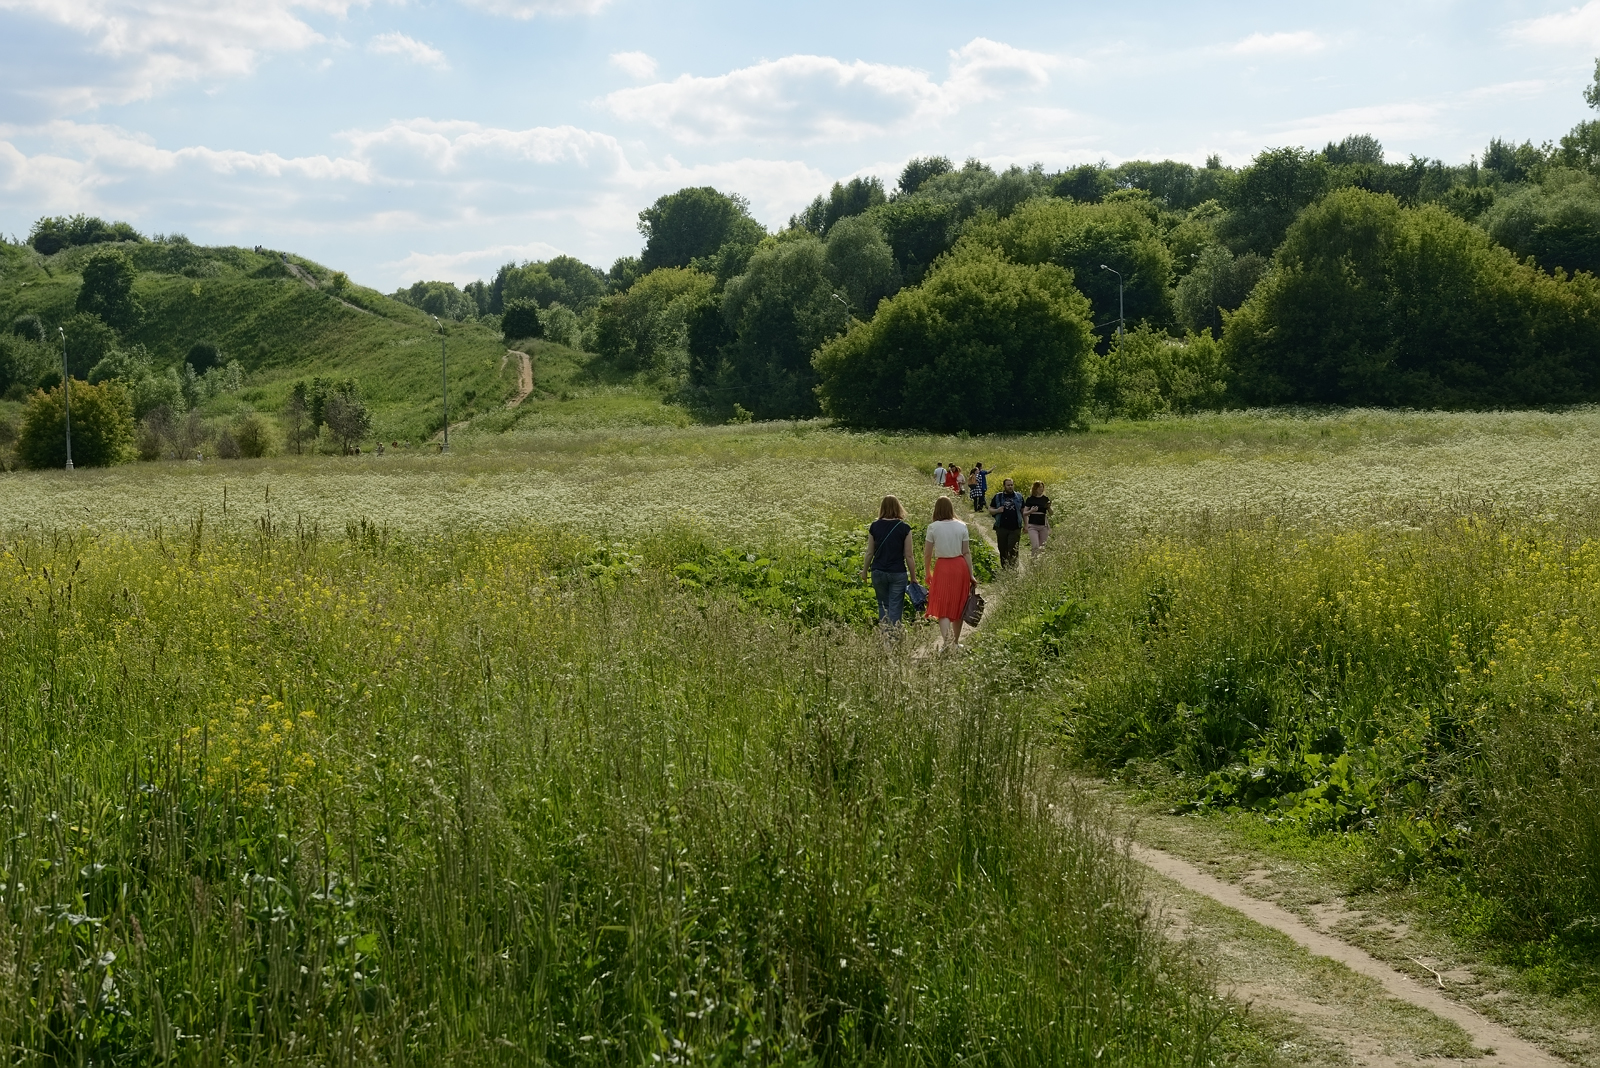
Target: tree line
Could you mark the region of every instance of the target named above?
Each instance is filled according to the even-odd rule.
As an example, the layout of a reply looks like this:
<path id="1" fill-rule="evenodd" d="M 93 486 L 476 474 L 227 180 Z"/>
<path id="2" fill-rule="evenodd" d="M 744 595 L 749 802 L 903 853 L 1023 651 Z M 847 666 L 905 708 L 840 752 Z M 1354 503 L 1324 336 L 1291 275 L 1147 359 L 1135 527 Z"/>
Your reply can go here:
<path id="1" fill-rule="evenodd" d="M 1390 161 L 1377 138 L 1356 134 L 1321 148 L 1268 148 L 1243 167 L 1162 161 L 1086 165 L 1055 173 L 930 156 L 910 160 L 892 190 L 873 176 L 837 183 L 770 234 L 740 196 L 701 186 L 664 195 L 639 215 L 642 250 L 602 270 L 570 257 L 502 266 L 493 279 L 464 287 L 424 281 L 394 295 L 435 314 L 500 320 L 508 337 L 542 336 L 592 352 L 597 370 L 640 378 L 707 414 L 799 419 L 825 413 L 852 425 L 987 430 L 1063 427 L 1097 415 L 1143 415 L 1230 404 L 1481 406 L 1561 404 L 1599 399 L 1600 122 L 1582 122 L 1556 144 L 1496 140 L 1463 165 L 1419 158 Z M 1600 107 L 1600 62 L 1589 100 Z"/>

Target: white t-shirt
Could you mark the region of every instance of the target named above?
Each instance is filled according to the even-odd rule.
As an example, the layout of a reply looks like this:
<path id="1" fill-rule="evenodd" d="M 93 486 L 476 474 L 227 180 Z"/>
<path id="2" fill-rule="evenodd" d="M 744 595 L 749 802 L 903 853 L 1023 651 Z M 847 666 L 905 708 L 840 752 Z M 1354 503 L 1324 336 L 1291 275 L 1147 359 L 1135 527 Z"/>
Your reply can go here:
<path id="1" fill-rule="evenodd" d="M 940 486 L 944 485 L 945 471 L 944 466 L 940 465 L 934 469 L 934 481 L 935 485 Z"/>
<path id="2" fill-rule="evenodd" d="M 925 530 L 925 543 L 933 546 L 935 558 L 945 558 L 963 555 L 964 548 L 970 539 L 969 529 L 964 521 L 957 519 L 931 522 Z"/>

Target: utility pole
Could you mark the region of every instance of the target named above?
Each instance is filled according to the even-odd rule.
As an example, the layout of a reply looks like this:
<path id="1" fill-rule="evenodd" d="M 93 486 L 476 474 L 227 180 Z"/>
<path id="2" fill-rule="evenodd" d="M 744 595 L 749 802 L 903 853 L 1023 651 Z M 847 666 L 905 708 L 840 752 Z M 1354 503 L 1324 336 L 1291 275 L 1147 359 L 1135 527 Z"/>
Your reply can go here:
<path id="1" fill-rule="evenodd" d="M 441 363 L 442 393 L 444 424 L 441 452 L 448 452 L 449 443 L 448 386 L 446 356 L 446 342 L 445 333 L 441 322 L 436 315 L 433 317 L 439 329 L 441 340 Z"/>
<path id="2" fill-rule="evenodd" d="M 1110 271 L 1118 277 L 1119 285 L 1119 317 L 1117 321 L 1118 325 L 1117 333 L 1120 339 L 1124 332 L 1125 316 L 1123 298 L 1123 278 L 1121 274 L 1107 265 L 1102 264 L 1100 269 Z"/>
<path id="3" fill-rule="evenodd" d="M 70 378 L 67 359 L 67 344 L 63 327 L 57 327 L 62 339 L 63 365 L 63 390 L 65 406 L 66 446 L 66 455 L 65 470 L 71 472 L 74 468 L 71 449 Z"/>

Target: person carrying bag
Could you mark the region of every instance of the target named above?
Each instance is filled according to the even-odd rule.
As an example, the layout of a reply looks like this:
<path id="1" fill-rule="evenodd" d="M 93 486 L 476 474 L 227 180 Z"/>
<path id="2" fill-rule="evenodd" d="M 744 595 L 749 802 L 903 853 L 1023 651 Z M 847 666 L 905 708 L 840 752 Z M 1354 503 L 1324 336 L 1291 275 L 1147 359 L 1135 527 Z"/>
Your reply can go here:
<path id="1" fill-rule="evenodd" d="M 881 500 L 879 516 L 869 527 L 865 561 L 862 571 L 863 578 L 870 577 L 877 601 L 879 622 L 887 638 L 897 632 L 902 620 L 906 597 L 909 592 L 916 607 L 919 591 L 925 604 L 927 595 L 914 582 L 916 571 L 912 532 L 903 507 L 896 496 L 888 495 Z"/>

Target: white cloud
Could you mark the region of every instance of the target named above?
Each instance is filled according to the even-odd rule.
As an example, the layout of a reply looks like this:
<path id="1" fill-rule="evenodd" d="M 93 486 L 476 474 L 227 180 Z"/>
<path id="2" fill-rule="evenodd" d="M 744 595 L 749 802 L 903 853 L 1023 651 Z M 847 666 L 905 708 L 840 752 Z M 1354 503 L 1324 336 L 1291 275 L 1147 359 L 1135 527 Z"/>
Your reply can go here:
<path id="1" fill-rule="evenodd" d="M 540 15 L 561 16 L 594 15 L 609 5 L 610 0 L 462 0 L 469 6 L 491 14 L 520 19 L 530 19 Z"/>
<path id="2" fill-rule="evenodd" d="M 685 141 L 700 143 L 746 138 L 814 141 L 856 141 L 951 114 L 966 105 L 1020 89 L 1039 89 L 1048 82 L 1048 71 L 1059 64 L 1058 58 L 979 38 L 952 53 L 947 81 L 937 83 L 928 73 L 914 68 L 856 61 L 851 64 L 826 56 L 793 55 L 710 77 L 683 75 L 673 81 L 614 91 L 603 99 L 606 106 L 622 118 L 650 123 Z"/>
<path id="3" fill-rule="evenodd" d="M 616 52 L 609 56 L 609 62 L 633 78 L 642 79 L 653 77 L 657 69 L 657 61 L 643 51 Z"/>
<path id="4" fill-rule="evenodd" d="M 441 51 L 399 32 L 388 32 L 374 37 L 368 46 L 369 51 L 379 54 L 392 54 L 401 56 L 419 65 L 430 66 L 443 70 L 448 69 L 449 65 Z"/>
<path id="5" fill-rule="evenodd" d="M 404 279 L 449 281 L 461 284 L 492 274 L 499 265 L 511 261 L 546 260 L 562 254 L 562 249 L 545 242 L 538 241 L 525 244 L 502 244 L 466 251 L 435 253 L 412 252 L 400 259 L 384 263 L 383 267 L 391 269 L 396 277 Z"/>
<path id="6" fill-rule="evenodd" d="M 305 11 L 343 16 L 353 0 L 121 0 L 0 0 L 0 10 L 27 14 L 73 31 L 85 38 L 101 62 L 79 66 L 94 77 L 47 90 L 58 106 L 74 110 L 147 98 L 172 85 L 199 79 L 236 77 L 253 71 L 262 54 L 300 50 L 325 40 L 300 14 Z"/>
<path id="7" fill-rule="evenodd" d="M 1510 29 L 1511 36 L 1531 44 L 1560 47 L 1581 47 L 1590 50 L 1600 45 L 1600 0 L 1591 0 L 1583 6 L 1517 23 Z"/>
<path id="8" fill-rule="evenodd" d="M 1265 34 L 1259 32 L 1251 34 L 1232 46 L 1229 50 L 1235 54 L 1254 56 L 1289 55 L 1302 55 L 1316 52 L 1325 48 L 1325 41 L 1311 30 Z"/>

